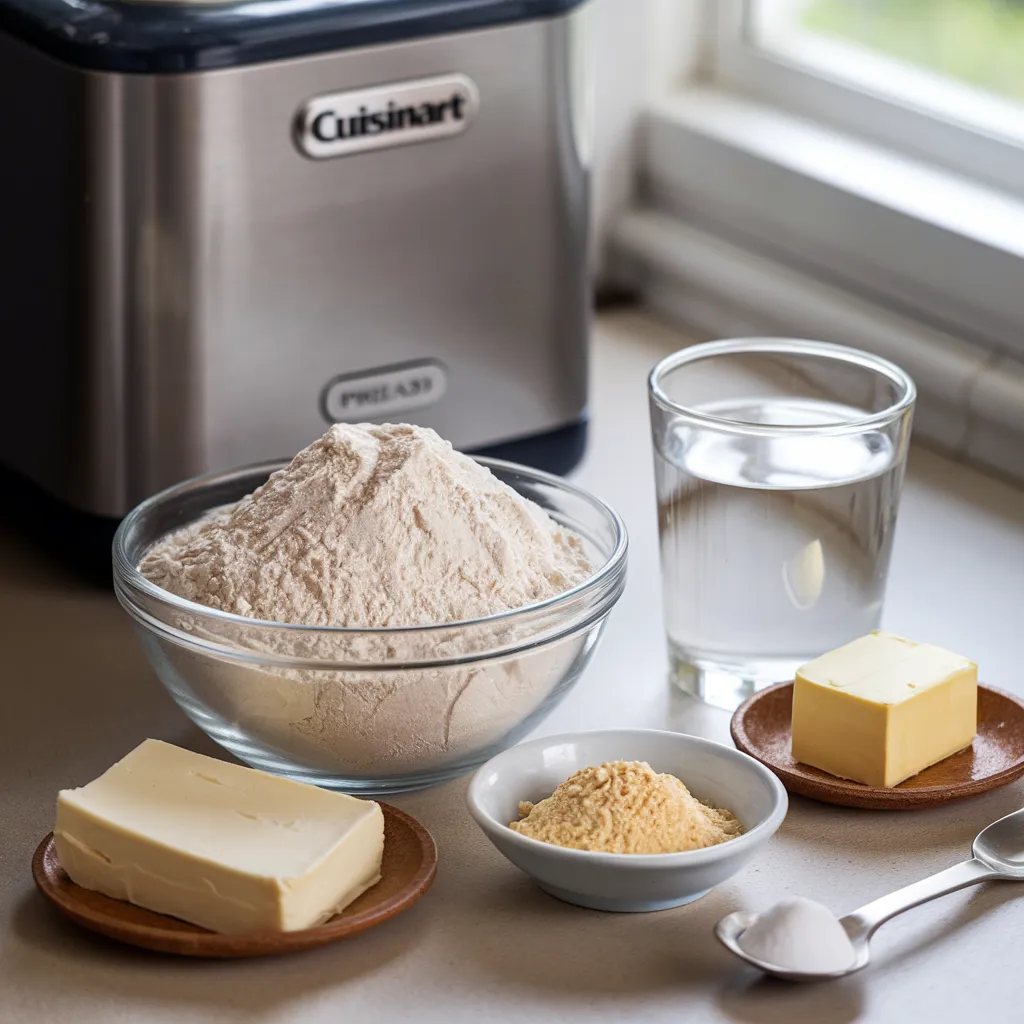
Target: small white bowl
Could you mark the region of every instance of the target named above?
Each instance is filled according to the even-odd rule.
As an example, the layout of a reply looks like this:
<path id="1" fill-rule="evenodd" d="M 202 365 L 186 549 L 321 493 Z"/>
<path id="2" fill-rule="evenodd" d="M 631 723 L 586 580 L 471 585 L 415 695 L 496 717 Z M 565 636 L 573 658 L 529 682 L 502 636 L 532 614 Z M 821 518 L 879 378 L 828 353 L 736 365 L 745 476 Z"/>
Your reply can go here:
<path id="1" fill-rule="evenodd" d="M 569 903 L 604 911 L 643 912 L 667 909 L 696 900 L 738 871 L 780 826 L 789 807 L 786 791 L 777 778 L 755 759 L 728 746 L 699 737 L 657 730 L 625 729 L 566 734 L 538 739 L 508 749 L 483 765 L 473 777 L 467 796 L 469 811 L 497 849 L 548 893 Z M 657 771 L 678 776 L 699 799 L 733 812 L 745 826 L 743 835 L 706 849 L 667 854 L 640 855 L 591 852 L 559 847 L 524 836 L 507 826 L 518 817 L 518 802 L 542 800 L 576 770 L 614 760 L 646 761 Z"/>

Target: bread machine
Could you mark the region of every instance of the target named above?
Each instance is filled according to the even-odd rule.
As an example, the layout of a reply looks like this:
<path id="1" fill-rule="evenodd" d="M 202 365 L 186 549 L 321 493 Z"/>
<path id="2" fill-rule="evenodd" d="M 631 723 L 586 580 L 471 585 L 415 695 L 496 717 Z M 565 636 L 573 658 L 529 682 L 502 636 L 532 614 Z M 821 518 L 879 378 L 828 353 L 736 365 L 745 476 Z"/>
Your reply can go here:
<path id="1" fill-rule="evenodd" d="M 588 182 L 586 61 L 583 0 L 258 0 L 246 3 L 163 3 L 104 0 L 0 0 L 0 334 L 8 357 L 7 398 L 0 406 L 0 455 L 8 485 L 104 521 L 113 521 L 145 496 L 184 477 L 294 453 L 337 420 L 413 420 L 435 428 L 464 450 L 491 450 L 563 472 L 582 454 L 586 403 Z"/>

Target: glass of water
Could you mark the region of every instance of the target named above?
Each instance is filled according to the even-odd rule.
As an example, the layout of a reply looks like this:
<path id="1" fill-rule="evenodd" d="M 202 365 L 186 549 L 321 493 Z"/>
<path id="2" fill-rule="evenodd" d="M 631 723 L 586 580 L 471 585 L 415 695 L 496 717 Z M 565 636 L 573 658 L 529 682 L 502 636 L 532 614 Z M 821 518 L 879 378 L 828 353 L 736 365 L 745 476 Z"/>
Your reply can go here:
<path id="1" fill-rule="evenodd" d="M 754 337 L 699 344 L 666 357 L 650 374 L 649 392 L 656 479 L 664 609 L 673 681 L 682 689 L 718 706 L 734 708 L 754 691 L 792 677 L 799 664 L 879 627 L 916 393 L 911 377 L 891 363 L 858 350 L 816 341 Z"/>

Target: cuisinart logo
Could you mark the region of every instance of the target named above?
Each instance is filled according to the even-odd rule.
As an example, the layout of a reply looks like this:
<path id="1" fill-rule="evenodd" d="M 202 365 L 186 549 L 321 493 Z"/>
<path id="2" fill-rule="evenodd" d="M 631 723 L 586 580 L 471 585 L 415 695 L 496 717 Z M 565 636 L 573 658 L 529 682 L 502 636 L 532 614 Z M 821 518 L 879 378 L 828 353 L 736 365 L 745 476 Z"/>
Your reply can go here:
<path id="1" fill-rule="evenodd" d="M 296 145 L 306 155 L 315 159 L 335 157 L 376 149 L 424 141 L 459 134 L 467 128 L 479 106 L 479 95 L 474 83 L 463 74 L 450 74 L 431 78 L 390 84 L 321 96 L 310 101 L 299 111 L 295 126 Z"/>
<path id="2" fill-rule="evenodd" d="M 359 422 L 369 419 L 376 419 L 427 406 L 436 402 L 444 395 L 447 385 L 447 376 L 444 366 L 436 360 L 421 360 L 341 375 L 328 382 L 321 395 L 321 411 L 328 422 Z"/>

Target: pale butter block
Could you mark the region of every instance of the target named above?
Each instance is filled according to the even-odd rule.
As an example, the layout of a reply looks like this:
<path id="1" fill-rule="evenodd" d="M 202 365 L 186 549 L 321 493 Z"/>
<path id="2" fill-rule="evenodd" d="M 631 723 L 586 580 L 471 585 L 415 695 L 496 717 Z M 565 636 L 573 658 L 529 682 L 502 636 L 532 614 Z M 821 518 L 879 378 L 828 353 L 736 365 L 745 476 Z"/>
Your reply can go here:
<path id="1" fill-rule="evenodd" d="M 97 779 L 82 788 L 59 792 L 54 836 L 59 860 L 75 884 L 223 933 L 298 930 L 323 922 L 380 880 L 383 845 L 383 815 L 379 805 L 201 755 L 149 738 Z"/>
<path id="2" fill-rule="evenodd" d="M 965 658 L 929 644 L 920 644 L 888 633 L 874 632 L 826 654 L 799 669 L 794 686 L 792 720 L 792 752 L 794 759 L 837 776 L 875 786 L 892 787 L 972 743 L 977 727 L 977 665 Z"/>

